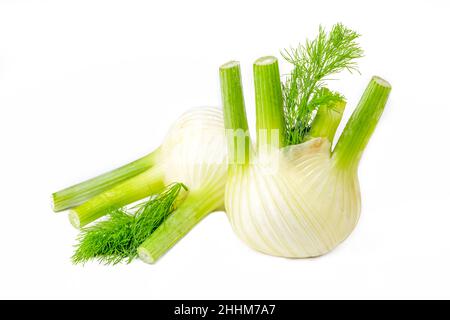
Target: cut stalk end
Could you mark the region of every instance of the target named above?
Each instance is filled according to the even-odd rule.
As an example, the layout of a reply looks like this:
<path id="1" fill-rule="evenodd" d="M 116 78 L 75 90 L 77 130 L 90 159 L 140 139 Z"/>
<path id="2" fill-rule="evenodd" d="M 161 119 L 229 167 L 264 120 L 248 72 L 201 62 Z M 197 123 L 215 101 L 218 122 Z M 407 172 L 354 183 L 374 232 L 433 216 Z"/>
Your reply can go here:
<path id="1" fill-rule="evenodd" d="M 50 197 L 50 204 L 51 208 L 54 212 L 58 212 L 55 209 L 55 193 L 53 193 Z"/>
<path id="2" fill-rule="evenodd" d="M 232 61 L 227 62 L 220 66 L 221 71 L 222 70 L 235 68 L 237 68 L 235 67 L 240 68 L 240 64 L 239 61 L 232 60 Z"/>
<path id="3" fill-rule="evenodd" d="M 380 86 L 386 88 L 390 90 L 392 87 L 390 83 L 386 80 L 378 76 L 373 76 L 371 80 Z"/>
<path id="4" fill-rule="evenodd" d="M 254 63 L 255 66 L 260 66 L 271 65 L 275 63 L 277 64 L 278 62 L 277 58 L 272 56 L 265 56 L 257 59 Z"/>
<path id="5" fill-rule="evenodd" d="M 156 260 L 155 260 L 150 251 L 145 248 L 141 247 L 139 247 L 137 251 L 138 253 L 139 258 L 144 262 L 148 264 L 154 264 Z"/>
<path id="6" fill-rule="evenodd" d="M 73 227 L 77 228 L 75 229 L 80 229 L 80 219 L 76 211 L 72 210 L 70 210 L 69 213 L 68 218 L 69 216 L 69 220 Z"/>

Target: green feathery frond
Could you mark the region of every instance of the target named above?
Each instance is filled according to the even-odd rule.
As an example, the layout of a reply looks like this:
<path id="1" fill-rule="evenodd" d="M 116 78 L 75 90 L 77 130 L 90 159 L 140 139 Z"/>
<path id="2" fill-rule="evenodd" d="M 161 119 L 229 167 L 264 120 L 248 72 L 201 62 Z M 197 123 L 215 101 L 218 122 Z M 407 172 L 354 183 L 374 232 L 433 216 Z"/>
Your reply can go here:
<path id="1" fill-rule="evenodd" d="M 107 264 L 115 264 L 125 261 L 129 264 L 137 255 L 137 249 L 158 227 L 162 225 L 167 217 L 175 208 L 175 204 L 180 191 L 183 189 L 187 190 L 186 185 L 179 183 L 174 183 L 166 188 L 162 193 L 138 205 L 130 210 L 135 212 L 134 214 L 123 208 L 117 209 L 112 209 L 109 213 L 109 218 L 94 225 L 83 229 L 77 239 L 76 251 L 72 257 L 73 264 L 84 263 L 92 259 L 97 259 L 101 262 Z"/>
<path id="2" fill-rule="evenodd" d="M 307 40 L 305 45 L 300 45 L 296 48 L 286 49 L 282 52 L 283 58 L 293 65 L 293 69 L 286 79 L 283 86 L 284 109 L 286 125 L 286 141 L 288 145 L 300 144 L 304 139 L 309 131 L 316 109 L 323 104 L 329 104 L 338 99 L 343 101 L 344 97 L 325 88 L 325 83 L 330 76 L 344 70 L 351 72 L 358 72 L 356 59 L 363 56 L 363 51 L 356 41 L 361 35 L 340 24 L 335 24 L 328 34 L 321 26 L 317 38 L 311 41 Z"/>

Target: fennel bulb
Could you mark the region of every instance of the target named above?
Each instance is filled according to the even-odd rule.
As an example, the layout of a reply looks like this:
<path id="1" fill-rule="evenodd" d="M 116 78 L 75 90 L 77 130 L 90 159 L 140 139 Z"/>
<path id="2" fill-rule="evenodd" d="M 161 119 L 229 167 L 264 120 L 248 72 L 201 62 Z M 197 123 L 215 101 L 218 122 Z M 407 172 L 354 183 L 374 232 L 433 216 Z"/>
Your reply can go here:
<path id="1" fill-rule="evenodd" d="M 387 82 L 378 77 L 373 77 L 332 153 L 329 139 L 333 137 L 341 117 L 331 112 L 322 114 L 322 119 L 317 119 L 316 123 L 328 130 L 315 130 L 314 123 L 310 133 L 321 133 L 324 137 L 311 137 L 305 142 L 296 145 L 284 146 L 285 127 L 277 58 L 263 57 L 254 63 L 255 91 L 257 119 L 257 146 L 254 148 L 238 139 L 229 139 L 229 150 L 233 150 L 233 156 L 230 156 L 229 174 L 225 194 L 225 208 L 234 231 L 249 246 L 264 253 L 277 256 L 300 258 L 319 256 L 330 251 L 346 238 L 354 228 L 360 215 L 360 195 L 357 171 L 359 160 L 385 106 L 391 87 Z M 222 66 L 220 70 L 226 128 L 248 133 L 242 91 L 229 89 L 241 86 L 239 63 L 231 62 Z M 236 151 L 242 156 L 235 156 Z M 341 106 L 341 102 L 333 105 Z"/>
<path id="2" fill-rule="evenodd" d="M 223 189 L 226 172 L 226 142 L 224 134 L 222 112 L 217 108 L 204 107 L 190 110 L 181 116 L 172 126 L 154 158 L 154 165 L 142 173 L 130 178 L 95 196 L 78 206 L 70 210 L 69 214 L 70 220 L 75 227 L 82 227 L 104 215 L 107 209 L 113 207 L 119 208 L 148 196 L 159 192 L 167 185 L 176 182 L 182 183 L 187 186 L 190 195 L 219 192 Z M 216 200 L 216 207 L 220 207 L 222 202 Z"/>
<path id="3" fill-rule="evenodd" d="M 227 170 L 227 151 L 222 112 L 219 108 L 201 107 L 186 112 L 173 124 L 160 147 L 150 154 L 132 163 L 95 178 L 53 194 L 54 203 L 59 205 L 59 209 L 76 204 L 69 212 L 69 219 L 76 228 L 82 228 L 101 217 L 134 202 L 149 196 L 161 194 L 165 188 L 176 183 L 186 186 L 187 192 L 182 188 L 178 188 L 180 195 L 177 200 L 173 199 L 174 205 L 170 204 L 160 215 L 164 220 L 165 224 L 164 228 L 155 228 L 149 237 L 139 248 L 139 255 L 145 262 L 153 262 L 163 254 L 209 213 L 223 207 L 223 199 Z M 149 203 L 151 208 L 159 208 L 159 204 Z M 107 230 L 118 230 L 119 226 L 115 225 Z M 89 198 L 77 206 L 79 200 Z M 78 254 L 83 258 L 89 254 Z"/>

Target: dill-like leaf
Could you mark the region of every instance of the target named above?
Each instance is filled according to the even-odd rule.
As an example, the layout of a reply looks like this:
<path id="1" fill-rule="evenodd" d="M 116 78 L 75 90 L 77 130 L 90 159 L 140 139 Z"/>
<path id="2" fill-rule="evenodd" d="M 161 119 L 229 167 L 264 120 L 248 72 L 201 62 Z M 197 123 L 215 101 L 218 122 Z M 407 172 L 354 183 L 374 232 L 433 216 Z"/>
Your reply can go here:
<path id="1" fill-rule="evenodd" d="M 180 183 L 176 183 L 167 187 L 165 191 L 143 203 L 133 208 L 136 213 L 130 213 L 125 208 L 117 209 L 112 209 L 109 213 L 109 218 L 94 225 L 83 229 L 77 239 L 76 251 L 72 257 L 73 264 L 84 263 L 92 259 L 97 259 L 101 262 L 107 264 L 115 264 L 125 261 L 129 264 L 137 255 L 137 248 L 164 222 L 167 217 L 174 209 L 176 200 L 182 188 L 187 190 L 186 186 Z"/>
<path id="2" fill-rule="evenodd" d="M 331 80 L 327 77 L 347 69 L 351 73 L 358 70 L 355 59 L 363 57 L 363 52 L 356 41 L 361 35 L 340 24 L 335 24 L 328 34 L 321 26 L 317 38 L 311 41 L 307 40 L 305 45 L 300 45 L 296 48 L 286 49 L 282 52 L 283 58 L 293 65 L 293 69 L 286 79 L 283 86 L 284 109 L 286 124 L 286 141 L 288 145 L 298 144 L 303 141 L 309 130 L 316 110 L 321 104 L 329 104 L 337 99 L 344 99 L 341 95 L 325 88 L 325 80 Z"/>
<path id="3" fill-rule="evenodd" d="M 318 109 L 319 106 L 325 105 L 332 106 L 337 102 L 341 101 L 345 99 L 344 96 L 337 92 L 334 92 L 325 87 L 321 87 L 316 90 L 310 100 L 309 103 L 312 109 Z"/>

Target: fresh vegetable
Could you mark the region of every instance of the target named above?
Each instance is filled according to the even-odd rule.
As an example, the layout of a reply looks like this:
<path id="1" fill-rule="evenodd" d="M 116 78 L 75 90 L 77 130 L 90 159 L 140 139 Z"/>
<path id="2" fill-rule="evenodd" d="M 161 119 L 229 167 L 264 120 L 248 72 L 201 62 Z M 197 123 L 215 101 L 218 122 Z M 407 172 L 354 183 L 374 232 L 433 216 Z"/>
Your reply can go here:
<path id="1" fill-rule="evenodd" d="M 61 211 L 70 208 L 69 217 L 72 224 L 81 230 L 73 259 L 73 263 L 84 263 L 94 258 L 107 264 L 131 261 L 138 256 L 145 262 L 152 264 L 209 213 L 224 207 L 234 230 L 241 239 L 256 250 L 273 255 L 298 258 L 318 256 L 330 251 L 349 235 L 357 223 L 360 212 L 360 197 L 357 170 L 361 156 L 385 107 L 391 88 L 388 82 L 378 77 L 373 77 L 333 150 L 332 145 L 346 105 L 344 96 L 327 88 L 328 81 L 341 71 L 358 72 L 356 60 L 364 54 L 356 41 L 360 35 L 337 23 L 328 33 L 321 27 L 317 38 L 293 49 L 283 50 L 282 55 L 292 66 L 292 71 L 281 80 L 277 58 L 269 56 L 260 58 L 253 64 L 257 131 L 255 147 L 251 142 L 245 108 L 239 63 L 235 60 L 222 65 L 219 72 L 220 76 L 223 110 L 212 108 L 200 108 L 191 110 L 178 119 L 159 148 L 144 157 L 117 169 L 76 185 L 52 194 L 54 211 Z M 143 200 L 130 208 L 128 204 Z M 105 216 L 100 222 L 89 224 Z"/>
<path id="2" fill-rule="evenodd" d="M 321 29 L 318 39 L 308 43 L 304 49 L 306 53 L 298 54 L 289 60 L 295 62 L 293 73 L 282 87 L 280 82 L 277 59 L 273 57 L 262 57 L 254 63 L 254 72 L 257 137 L 256 149 L 243 142 L 249 140 L 238 62 L 224 64 L 220 69 L 225 128 L 245 133 L 245 139 L 228 139 L 228 147 L 235 154 L 229 157 L 229 174 L 226 186 L 225 208 L 235 233 L 252 248 L 271 255 L 298 258 L 319 256 L 330 251 L 349 235 L 357 223 L 360 212 L 360 196 L 357 169 L 363 151 L 384 109 L 391 87 L 386 81 L 378 77 L 373 77 L 343 132 L 335 149 L 331 152 L 331 145 L 345 105 L 342 95 L 327 90 L 321 80 L 325 75 L 344 69 L 356 69 L 353 59 L 360 56 L 362 52 L 353 41 L 358 36 L 338 24 L 327 37 Z M 283 91 L 284 100 L 279 97 Z"/>
<path id="3" fill-rule="evenodd" d="M 130 252 L 142 244 L 139 252 L 145 261 L 153 262 L 163 254 L 209 213 L 223 207 L 223 197 L 226 178 L 226 143 L 221 109 L 205 107 L 193 109 L 180 117 L 172 127 L 161 146 L 154 152 L 138 161 L 106 174 L 60 192 L 54 194 L 53 199 L 64 199 L 64 203 L 54 207 L 65 207 L 70 204 L 77 203 L 88 194 L 93 196 L 78 206 L 71 209 L 69 215 L 71 223 L 78 228 L 82 228 L 105 215 L 109 216 L 109 220 L 82 231 L 78 248 L 74 256 L 74 262 L 84 262 L 89 258 L 99 257 L 103 261 L 112 263 L 127 257 L 134 257 Z M 186 186 L 187 191 L 182 200 L 177 199 L 177 206 L 169 206 L 164 210 L 163 220 L 166 225 L 162 228 L 153 227 L 148 230 L 146 223 L 136 224 L 132 231 L 123 230 L 119 225 L 128 226 L 136 221 L 150 221 L 159 220 L 158 225 L 162 223 L 158 217 L 161 212 L 154 209 L 162 206 L 166 187 L 174 183 L 181 183 Z M 147 208 L 145 216 L 139 213 L 135 216 L 130 215 L 120 208 L 152 195 L 156 195 L 156 199 L 152 199 L 142 208 Z M 126 245 L 124 250 L 122 242 L 133 238 L 133 246 Z M 140 236 L 148 233 L 148 242 Z M 139 169 L 143 172 L 136 174 Z"/>

